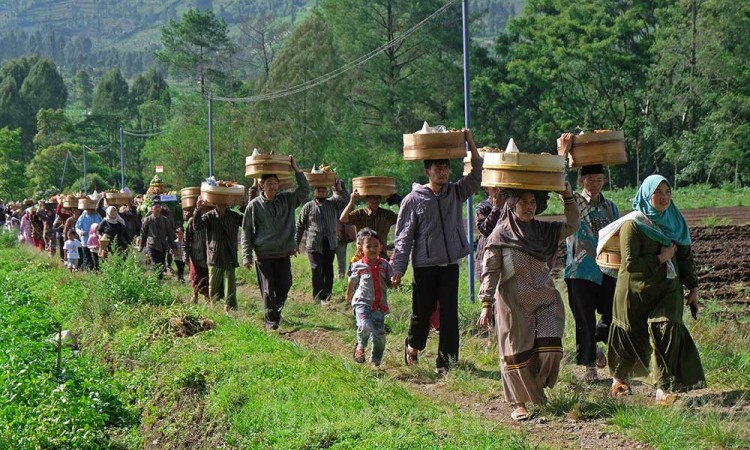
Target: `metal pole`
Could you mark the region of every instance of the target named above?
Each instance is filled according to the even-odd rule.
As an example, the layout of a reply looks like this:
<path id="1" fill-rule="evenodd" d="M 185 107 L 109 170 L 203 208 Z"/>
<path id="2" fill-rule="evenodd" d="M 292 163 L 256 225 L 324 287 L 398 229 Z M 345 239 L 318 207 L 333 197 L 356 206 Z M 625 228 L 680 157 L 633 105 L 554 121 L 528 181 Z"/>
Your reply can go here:
<path id="1" fill-rule="evenodd" d="M 471 127 L 470 95 L 470 72 L 469 67 L 470 47 L 469 12 L 469 0 L 462 0 L 462 19 L 463 41 L 463 77 L 464 99 L 464 125 L 467 129 Z M 475 302 L 475 265 L 473 249 L 474 239 L 474 217 L 473 198 L 469 197 L 466 205 L 467 217 L 467 231 L 469 248 L 473 250 L 469 254 L 468 258 L 469 262 L 469 297 L 471 302 Z"/>
<path id="2" fill-rule="evenodd" d="M 208 96 L 208 142 L 209 164 L 209 177 L 213 176 L 213 138 L 212 115 L 212 98 L 210 94 Z"/>
<path id="3" fill-rule="evenodd" d="M 87 194 L 87 147 L 84 143 L 83 148 L 83 182 L 84 194 Z"/>
<path id="4" fill-rule="evenodd" d="M 121 174 L 121 189 L 125 189 L 125 175 L 124 152 L 123 128 L 121 126 L 119 130 L 120 146 L 120 152 Z"/>
<path id="5" fill-rule="evenodd" d="M 70 154 L 69 150 L 66 154 L 64 162 L 63 172 L 62 174 L 60 186 L 60 192 L 62 192 L 64 181 L 65 174 L 67 169 L 67 164 Z"/>

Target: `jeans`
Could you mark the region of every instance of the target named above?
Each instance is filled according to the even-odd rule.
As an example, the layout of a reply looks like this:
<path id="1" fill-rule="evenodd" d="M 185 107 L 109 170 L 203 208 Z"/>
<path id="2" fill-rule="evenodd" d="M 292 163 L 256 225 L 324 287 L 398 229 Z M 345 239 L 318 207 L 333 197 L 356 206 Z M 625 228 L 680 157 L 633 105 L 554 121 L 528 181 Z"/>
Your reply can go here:
<path id="1" fill-rule="evenodd" d="M 353 310 L 356 321 L 357 329 L 357 346 L 364 349 L 367 347 L 369 339 L 372 337 L 373 345 L 371 358 L 371 362 L 379 364 L 382 360 L 386 344 L 386 337 L 384 320 L 385 316 L 380 309 L 373 311 L 369 305 L 363 304 L 354 304 Z"/>

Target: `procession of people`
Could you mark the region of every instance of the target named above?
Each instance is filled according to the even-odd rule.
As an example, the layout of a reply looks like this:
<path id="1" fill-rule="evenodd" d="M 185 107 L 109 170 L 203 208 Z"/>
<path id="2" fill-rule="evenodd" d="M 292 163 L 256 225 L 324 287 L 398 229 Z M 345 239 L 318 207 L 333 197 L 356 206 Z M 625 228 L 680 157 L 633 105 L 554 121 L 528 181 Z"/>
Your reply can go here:
<path id="1" fill-rule="evenodd" d="M 467 174 L 452 183 L 448 158 L 424 159 L 425 184 L 414 183 L 406 197 L 397 196 L 398 213 L 381 206 L 387 197 L 347 190 L 339 176 L 329 186 L 311 186 L 292 155 L 288 161 L 297 188 L 280 189 L 288 173 L 265 173 L 252 184 L 250 200 L 240 208 L 198 197 L 193 208 L 184 210 L 184 223 L 177 223 L 158 194 L 147 199 L 150 208 L 141 216 L 134 202 L 103 208 L 104 195 L 81 201 L 78 208 L 70 207 L 61 195 L 55 202 L 0 204 L 5 229 L 17 233 L 19 243 L 36 247 L 60 259 L 70 271 L 100 271 L 101 260 L 133 251 L 144 253 L 160 280 L 175 261 L 179 282 L 187 265 L 194 303 L 200 297 L 212 304 L 223 302 L 227 314 L 238 308 L 236 269 L 255 270 L 266 330 L 273 331 L 283 326 L 283 311 L 294 283 L 291 259 L 305 249 L 312 274 L 310 298 L 319 303 L 333 302 L 334 258 L 342 243 L 341 224 L 354 226 L 357 232 L 348 277 L 346 300 L 350 305 L 358 335 L 352 358 L 363 364 L 367 345 L 372 342 L 371 365 L 381 367 L 386 343 L 385 316 L 391 311 L 387 291 L 403 284 L 410 264 L 412 309 L 402 351 L 405 366 L 417 365 L 427 345 L 432 315 L 440 317 L 434 372 L 443 376 L 459 362 L 460 336 L 458 309 L 460 264 L 474 249 L 463 224 L 463 204 L 485 186 L 487 198 L 475 208 L 478 231 L 476 278 L 481 282 L 478 326 L 495 332 L 505 397 L 512 406 L 511 416 L 516 422 L 530 418 L 528 404 L 542 404 L 559 376 L 566 307 L 552 274 L 561 241 L 567 243 L 564 275 L 568 305 L 575 323 L 575 363 L 584 367 L 583 382 L 594 382 L 607 364 L 612 377 L 611 396 L 630 395 L 632 379 L 646 379 L 656 387 L 656 400 L 669 403 L 681 392 L 706 385 L 699 353 L 682 318 L 685 304 L 698 313 L 698 287 L 689 229 L 672 199 L 671 187 L 665 178 L 655 174 L 643 181 L 633 201 L 633 212 L 620 218 L 618 207 L 601 192 L 606 182 L 604 164 L 585 164 L 578 169 L 579 191 L 566 182 L 554 189 L 515 188 L 483 184 L 483 161 L 468 128 L 462 138 L 469 150 Z M 539 221 L 538 215 L 546 209 L 550 191 L 558 194 L 564 208 L 564 221 Z M 619 238 L 617 265 L 602 264 L 600 255 L 611 238 Z M 559 154 L 568 154 L 575 136 L 567 132 L 559 138 Z M 393 250 L 389 256 L 388 243 L 394 225 Z M 364 208 L 354 209 L 359 200 L 365 200 Z"/>

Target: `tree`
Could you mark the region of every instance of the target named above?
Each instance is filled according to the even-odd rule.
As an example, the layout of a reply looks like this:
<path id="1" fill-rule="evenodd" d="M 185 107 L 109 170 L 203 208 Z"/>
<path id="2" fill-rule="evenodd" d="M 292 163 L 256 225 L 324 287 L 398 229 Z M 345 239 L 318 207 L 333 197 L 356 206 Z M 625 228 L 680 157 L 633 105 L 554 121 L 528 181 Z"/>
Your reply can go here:
<path id="1" fill-rule="evenodd" d="M 58 109 L 64 108 L 67 100 L 67 90 L 62 76 L 53 62 L 48 59 L 42 59 L 35 63 L 31 68 L 21 87 L 20 92 L 21 96 L 28 102 L 34 114 L 41 109 L 45 108 Z"/>
<path id="2" fill-rule="evenodd" d="M 240 24 L 239 48 L 245 51 L 248 55 L 249 64 L 256 69 L 260 69 L 264 78 L 268 78 L 271 65 L 285 37 L 291 33 L 291 25 L 286 22 L 275 22 L 273 16 L 269 14 L 264 16 L 251 18 Z"/>
<path id="3" fill-rule="evenodd" d="M 69 152 L 73 155 L 78 155 L 78 159 L 80 160 L 82 152 L 80 144 L 64 143 L 43 148 L 34 156 L 26 168 L 25 172 L 31 190 L 35 191 L 46 190 L 52 185 L 59 190 L 64 168 L 66 170 L 65 179 L 69 183 L 65 186 L 69 186 L 77 178 L 82 175 L 82 170 L 81 166 L 70 162 L 66 167 L 64 163 Z"/>
<path id="4" fill-rule="evenodd" d="M 114 68 L 107 73 L 101 80 L 97 86 L 94 95 L 92 105 L 92 113 L 99 115 L 112 115 L 124 118 L 129 117 L 130 113 L 131 105 L 128 85 L 119 68 Z"/>
<path id="5" fill-rule="evenodd" d="M 351 83 L 346 94 L 361 111 L 362 131 L 383 147 L 398 148 L 400 132 L 409 132 L 419 128 L 424 120 L 450 125 L 460 125 L 462 113 L 449 116 L 449 105 L 461 101 L 461 69 L 459 65 L 461 50 L 461 41 L 459 8 L 451 8 L 429 25 L 400 42 L 386 48 L 366 64 L 351 72 L 347 81 Z M 343 61 L 351 61 L 374 50 L 401 35 L 444 5 L 440 0 L 413 1 L 409 0 L 377 0 L 365 2 L 357 0 L 328 0 L 322 3 L 323 14 L 335 37 L 336 47 Z"/>
<path id="6" fill-rule="evenodd" d="M 52 110 L 54 109 L 41 109 L 37 115 L 37 133 L 34 138 L 34 144 L 38 147 L 47 147 L 67 141 L 72 137 L 73 130 L 73 126 L 71 122 L 67 117 L 62 109 Z"/>
<path id="7" fill-rule="evenodd" d="M 27 182 L 24 172 L 24 166 L 21 156 L 21 135 L 20 130 L 9 130 L 6 126 L 0 130 L 0 197 L 6 200 L 19 200 L 23 198 L 27 188 Z"/>
<path id="8" fill-rule="evenodd" d="M 228 36 L 227 26 L 223 19 L 217 19 L 212 11 L 208 10 L 202 12 L 192 9 L 185 13 L 179 21 L 170 20 L 169 24 L 161 29 L 161 39 L 164 50 L 156 52 L 157 59 L 168 66 L 176 75 L 189 77 L 198 76 L 201 88 L 201 94 L 205 95 L 206 83 L 220 81 L 226 78 L 226 74 L 222 69 L 224 62 L 230 58 L 237 51 Z"/>
<path id="9" fill-rule="evenodd" d="M 75 100 L 82 106 L 86 108 L 91 107 L 93 92 L 93 83 L 89 74 L 86 70 L 79 70 L 73 78 L 74 96 Z"/>

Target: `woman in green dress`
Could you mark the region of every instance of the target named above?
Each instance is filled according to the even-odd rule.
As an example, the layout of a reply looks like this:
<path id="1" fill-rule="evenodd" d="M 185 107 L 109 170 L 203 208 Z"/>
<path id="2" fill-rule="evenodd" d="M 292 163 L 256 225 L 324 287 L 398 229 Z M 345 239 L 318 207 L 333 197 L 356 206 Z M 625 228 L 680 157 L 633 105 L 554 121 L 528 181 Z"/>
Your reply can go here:
<path id="1" fill-rule="evenodd" d="M 613 377 L 612 396 L 626 395 L 630 393 L 629 378 L 651 376 L 650 382 L 657 388 L 656 401 L 669 403 L 677 399 L 674 393 L 705 386 L 705 379 L 698 351 L 683 321 L 684 306 L 688 305 L 697 313 L 698 284 L 689 231 L 682 215 L 672 201 L 671 187 L 666 179 L 658 174 L 645 179 L 633 201 L 634 212 L 622 219 L 619 231 L 621 261 L 614 298 L 613 319 L 609 337 L 609 367 Z M 689 291 L 684 296 L 683 286 Z"/>

